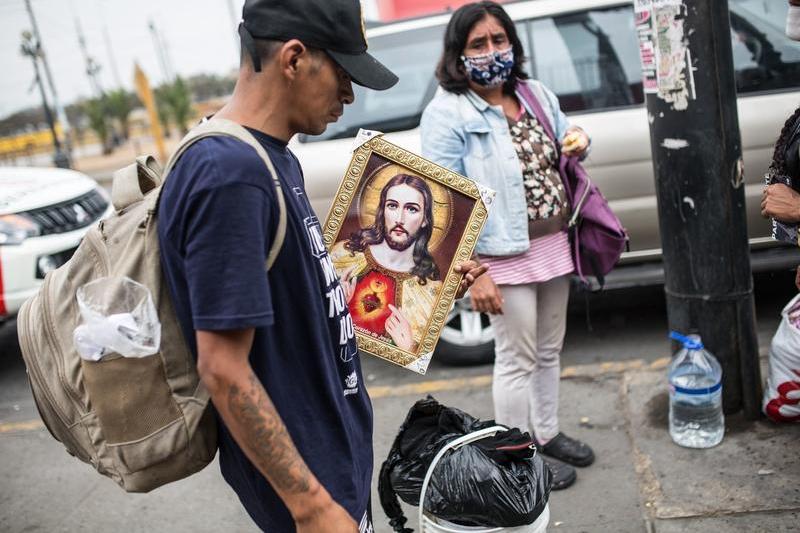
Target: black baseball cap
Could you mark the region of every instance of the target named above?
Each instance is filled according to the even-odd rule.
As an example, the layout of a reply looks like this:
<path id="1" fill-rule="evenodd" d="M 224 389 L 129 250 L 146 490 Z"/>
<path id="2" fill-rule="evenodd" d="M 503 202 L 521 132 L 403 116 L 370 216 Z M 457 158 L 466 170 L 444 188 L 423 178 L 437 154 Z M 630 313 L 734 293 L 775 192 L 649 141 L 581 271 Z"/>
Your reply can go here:
<path id="1" fill-rule="evenodd" d="M 344 69 L 355 83 L 375 90 L 385 90 L 395 85 L 398 80 L 397 76 L 368 53 L 364 21 L 359 0 L 246 0 L 239 29 L 242 45 L 251 56 L 256 72 L 261 70 L 261 63 L 255 48 L 254 39 L 271 39 L 283 41 L 298 39 L 308 46 L 325 50 L 330 57 Z"/>

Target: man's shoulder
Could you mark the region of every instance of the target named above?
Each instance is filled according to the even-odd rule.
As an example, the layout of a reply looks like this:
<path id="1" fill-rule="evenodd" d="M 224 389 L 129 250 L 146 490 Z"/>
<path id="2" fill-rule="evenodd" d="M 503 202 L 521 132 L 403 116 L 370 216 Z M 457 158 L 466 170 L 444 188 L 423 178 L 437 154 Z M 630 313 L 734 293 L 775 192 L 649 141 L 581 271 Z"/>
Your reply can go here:
<path id="1" fill-rule="evenodd" d="M 213 136 L 198 140 L 183 154 L 170 173 L 170 179 L 186 180 L 191 179 L 192 189 L 197 190 L 222 187 L 235 184 L 252 185 L 263 188 L 264 183 L 269 183 L 263 176 L 269 172 L 263 160 L 253 148 L 240 140 L 226 136 Z"/>

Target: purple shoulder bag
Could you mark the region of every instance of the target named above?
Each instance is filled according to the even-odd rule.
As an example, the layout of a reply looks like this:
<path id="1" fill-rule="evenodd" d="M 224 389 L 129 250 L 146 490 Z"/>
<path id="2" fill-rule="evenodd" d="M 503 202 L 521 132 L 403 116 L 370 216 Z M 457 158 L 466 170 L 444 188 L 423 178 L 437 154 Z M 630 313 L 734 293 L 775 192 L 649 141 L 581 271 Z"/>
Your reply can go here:
<path id="1" fill-rule="evenodd" d="M 567 156 L 561 152 L 560 143 L 541 105 L 527 84 L 521 81 L 516 86 L 518 95 L 523 98 L 535 115 L 545 131 L 555 144 L 559 155 L 559 170 L 572 211 L 568 225 L 572 255 L 578 276 L 587 285 L 586 275 L 594 276 L 602 289 L 607 274 L 613 269 L 628 244 L 628 235 L 618 219 L 597 187 L 591 180 L 576 156 Z"/>

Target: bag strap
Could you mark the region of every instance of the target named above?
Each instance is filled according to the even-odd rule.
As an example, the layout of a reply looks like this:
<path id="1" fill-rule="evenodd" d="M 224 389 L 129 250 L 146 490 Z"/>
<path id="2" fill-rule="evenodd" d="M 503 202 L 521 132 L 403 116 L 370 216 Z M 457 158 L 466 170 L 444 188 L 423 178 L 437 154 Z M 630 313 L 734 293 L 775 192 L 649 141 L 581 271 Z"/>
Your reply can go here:
<path id="1" fill-rule="evenodd" d="M 526 103 L 544 129 L 546 133 L 554 143 L 559 156 L 561 155 L 560 146 L 555 134 L 554 130 L 541 104 L 534 94 L 527 82 L 523 81 L 519 81 L 516 86 L 517 95 Z"/>
<path id="2" fill-rule="evenodd" d="M 254 136 L 244 127 L 232 121 L 218 118 L 211 118 L 194 127 L 180 142 L 165 166 L 160 185 L 148 199 L 148 216 L 152 216 L 156 213 L 163 186 L 169 174 L 182 155 L 196 142 L 204 138 L 218 136 L 228 136 L 239 140 L 252 147 L 263 161 L 271 175 L 274 185 L 279 212 L 279 220 L 266 263 L 267 270 L 271 269 L 279 253 L 285 239 L 287 223 L 287 217 L 285 201 L 278 175 L 267 152 Z"/>

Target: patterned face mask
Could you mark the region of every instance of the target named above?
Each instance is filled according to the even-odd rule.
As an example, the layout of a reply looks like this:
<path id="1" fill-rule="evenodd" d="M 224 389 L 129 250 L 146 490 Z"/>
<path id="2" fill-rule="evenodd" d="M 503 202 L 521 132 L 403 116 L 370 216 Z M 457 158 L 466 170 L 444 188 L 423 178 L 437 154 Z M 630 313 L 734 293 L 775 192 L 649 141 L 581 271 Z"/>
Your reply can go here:
<path id="1" fill-rule="evenodd" d="M 514 60 L 513 47 L 507 49 L 502 51 L 496 51 L 486 54 L 474 56 L 460 56 L 463 64 L 470 79 L 477 84 L 486 87 L 495 87 L 501 85 L 507 81 L 514 65 Z"/>

